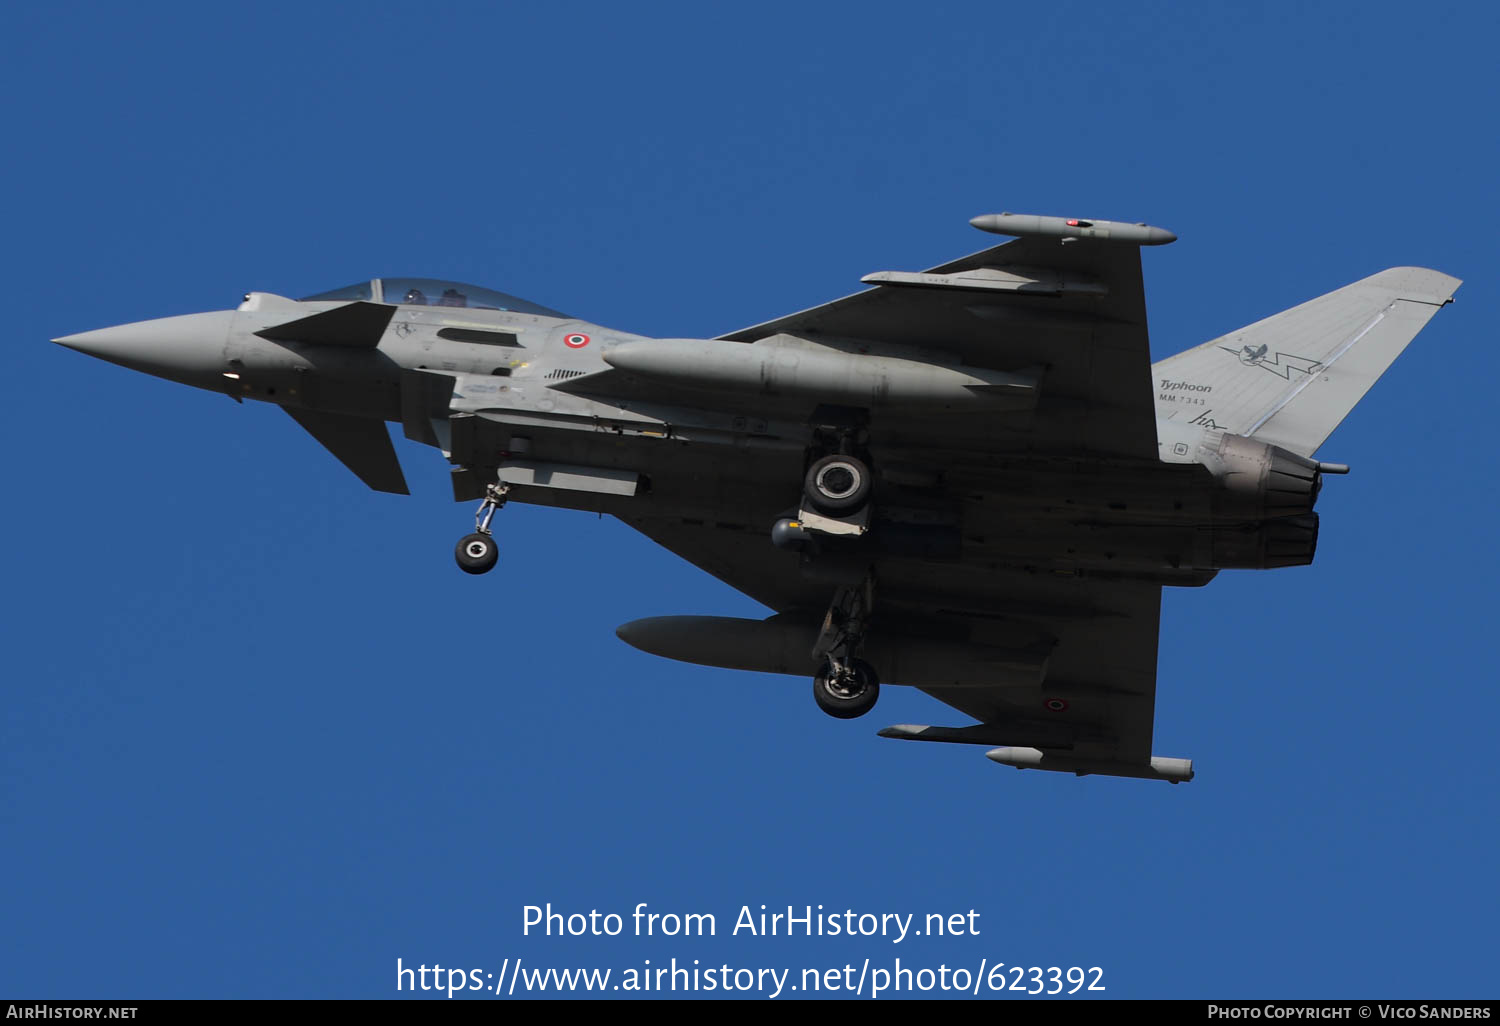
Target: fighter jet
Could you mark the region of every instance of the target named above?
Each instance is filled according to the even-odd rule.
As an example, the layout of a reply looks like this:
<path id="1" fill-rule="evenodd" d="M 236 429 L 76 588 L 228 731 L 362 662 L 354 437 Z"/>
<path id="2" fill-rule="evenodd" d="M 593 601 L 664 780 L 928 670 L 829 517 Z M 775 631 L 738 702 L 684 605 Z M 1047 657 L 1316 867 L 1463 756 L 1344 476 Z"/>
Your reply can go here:
<path id="1" fill-rule="evenodd" d="M 145 321 L 54 339 L 65 347 L 180 383 L 279 406 L 373 490 L 407 492 L 386 421 L 449 458 L 456 501 L 479 501 L 474 530 L 456 545 L 458 567 L 478 575 L 496 566 L 495 515 L 510 501 L 609 513 L 774 611 L 764 620 L 683 615 L 639 619 L 617 628 L 622 640 L 647 652 L 696 664 L 812 677 L 815 703 L 834 718 L 861 717 L 875 705 L 882 682 L 919 688 L 978 722 L 955 726 L 895 725 L 878 732 L 886 738 L 982 745 L 993 762 L 1023 768 L 1187 782 L 1195 776 L 1191 760 L 1152 755 L 1161 588 L 1205 586 L 1222 569 L 1265 569 L 1310 564 L 1320 528 L 1314 507 L 1325 477 L 1349 469 L 1314 457 L 1336 427 L 1461 283 L 1422 267 L 1391 268 L 1152 365 L 1139 253 L 1177 237 L 1151 225 L 1001 213 L 974 218 L 974 227 L 1015 239 L 924 271 L 877 271 L 855 295 L 710 339 L 640 337 L 488 289 L 439 280 L 380 278 L 298 300 L 252 291 L 236 309 Z"/>

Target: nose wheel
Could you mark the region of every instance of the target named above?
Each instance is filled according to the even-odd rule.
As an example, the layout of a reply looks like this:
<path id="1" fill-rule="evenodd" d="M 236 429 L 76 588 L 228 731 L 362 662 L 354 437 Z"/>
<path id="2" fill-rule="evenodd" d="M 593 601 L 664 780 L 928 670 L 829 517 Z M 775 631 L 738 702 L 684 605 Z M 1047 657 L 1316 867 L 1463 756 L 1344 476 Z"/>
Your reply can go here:
<path id="1" fill-rule="evenodd" d="M 491 535 L 487 534 L 473 533 L 460 540 L 455 549 L 455 558 L 460 569 L 470 574 L 483 574 L 492 569 L 498 562 L 498 547 Z"/>
<path id="2" fill-rule="evenodd" d="M 510 486 L 503 484 L 492 484 L 487 487 L 485 497 L 475 515 L 475 532 L 466 536 L 459 541 L 455 549 L 455 559 L 460 569 L 467 573 L 476 575 L 487 573 L 498 563 L 498 547 L 491 534 L 490 525 L 495 514 L 503 505 Z"/>

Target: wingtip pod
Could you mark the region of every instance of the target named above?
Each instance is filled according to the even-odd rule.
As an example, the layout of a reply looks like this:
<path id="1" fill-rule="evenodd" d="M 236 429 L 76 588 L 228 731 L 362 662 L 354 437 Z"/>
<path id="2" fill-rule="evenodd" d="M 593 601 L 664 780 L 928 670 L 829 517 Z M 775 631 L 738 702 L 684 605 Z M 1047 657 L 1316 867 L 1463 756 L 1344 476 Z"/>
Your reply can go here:
<path id="1" fill-rule="evenodd" d="M 1099 220 L 1007 213 L 981 215 L 971 219 L 970 224 L 977 229 L 991 233 L 1021 237 L 1029 236 L 1068 239 L 1090 239 L 1139 245 L 1162 245 L 1176 241 L 1177 236 L 1169 230 L 1140 223 L 1134 224 Z"/>
<path id="2" fill-rule="evenodd" d="M 1021 769 L 1035 769 L 1074 773 L 1079 776 L 1088 775 L 1103 775 L 1149 779 L 1160 779 L 1175 783 L 1191 781 L 1195 776 L 1192 760 L 1152 756 L 1146 763 L 1118 761 L 1097 761 L 1044 752 L 1036 748 L 1002 747 L 986 751 L 986 757 L 997 763 Z"/>

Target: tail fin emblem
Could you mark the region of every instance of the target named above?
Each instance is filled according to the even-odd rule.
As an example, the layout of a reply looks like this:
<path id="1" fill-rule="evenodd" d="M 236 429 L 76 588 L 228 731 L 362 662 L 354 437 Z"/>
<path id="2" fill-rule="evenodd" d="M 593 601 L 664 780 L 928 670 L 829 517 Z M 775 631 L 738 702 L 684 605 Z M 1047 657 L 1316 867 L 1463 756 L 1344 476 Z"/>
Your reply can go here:
<path id="1" fill-rule="evenodd" d="M 1268 354 L 1268 345 L 1264 344 L 1257 347 L 1246 345 L 1237 350 L 1226 347 L 1219 347 L 1224 351 L 1235 355 L 1243 365 L 1260 368 L 1287 380 L 1291 380 L 1291 372 L 1294 370 L 1310 376 L 1321 370 L 1324 366 L 1321 362 L 1307 358 L 1279 352 L 1273 355 Z"/>

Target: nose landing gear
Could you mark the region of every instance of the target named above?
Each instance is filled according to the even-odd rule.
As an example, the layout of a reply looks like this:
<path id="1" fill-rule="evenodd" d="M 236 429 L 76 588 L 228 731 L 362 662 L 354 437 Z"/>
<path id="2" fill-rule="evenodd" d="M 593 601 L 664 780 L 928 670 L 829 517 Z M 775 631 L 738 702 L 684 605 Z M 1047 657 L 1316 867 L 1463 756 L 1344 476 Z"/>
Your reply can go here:
<path id="1" fill-rule="evenodd" d="M 455 549 L 455 559 L 460 569 L 469 574 L 483 574 L 494 568 L 498 560 L 498 547 L 491 534 L 490 525 L 495 514 L 505 503 L 505 497 L 511 488 L 508 484 L 489 484 L 475 518 L 475 532 L 461 539 Z"/>

